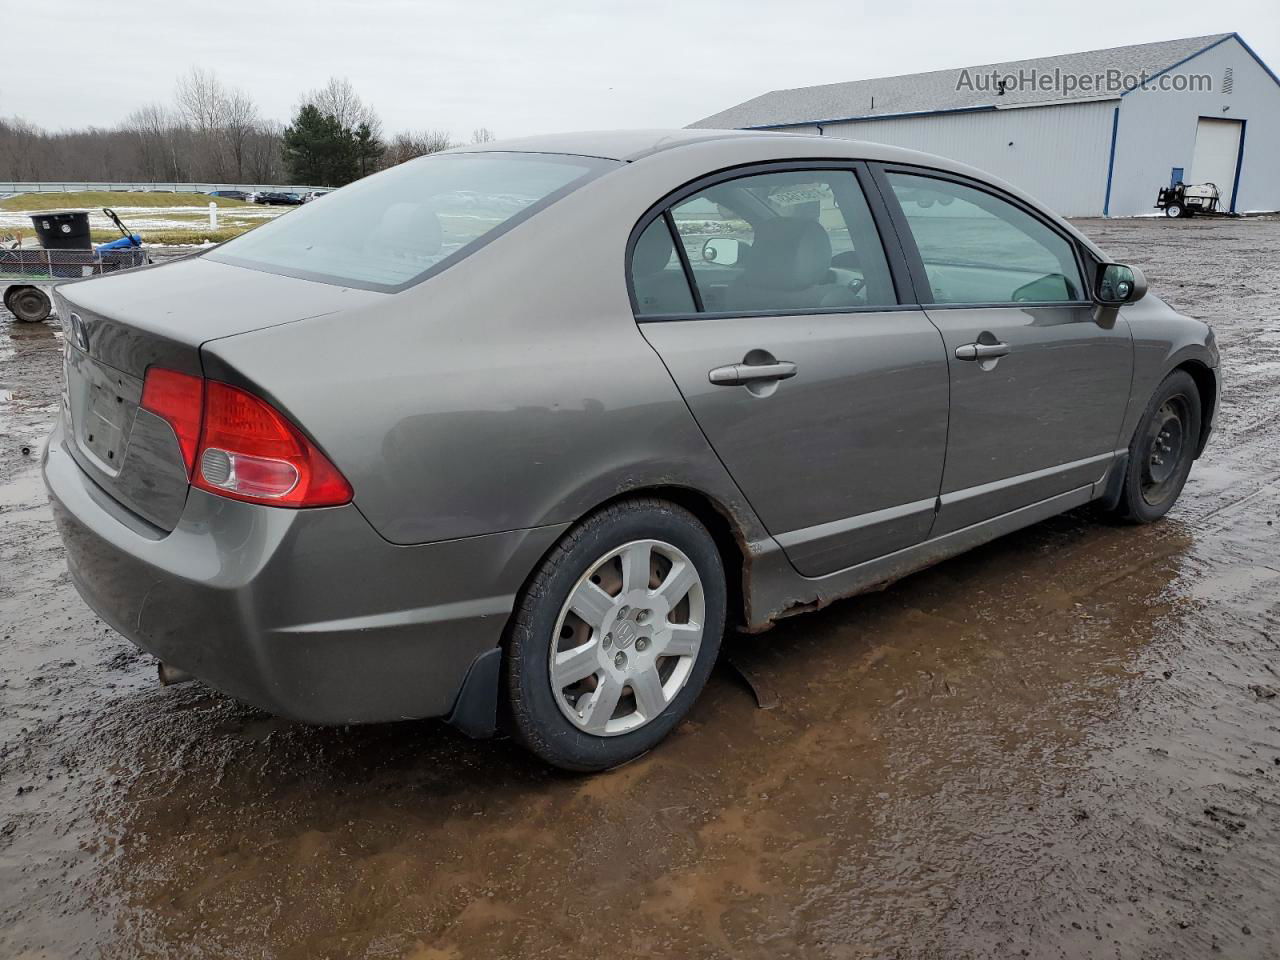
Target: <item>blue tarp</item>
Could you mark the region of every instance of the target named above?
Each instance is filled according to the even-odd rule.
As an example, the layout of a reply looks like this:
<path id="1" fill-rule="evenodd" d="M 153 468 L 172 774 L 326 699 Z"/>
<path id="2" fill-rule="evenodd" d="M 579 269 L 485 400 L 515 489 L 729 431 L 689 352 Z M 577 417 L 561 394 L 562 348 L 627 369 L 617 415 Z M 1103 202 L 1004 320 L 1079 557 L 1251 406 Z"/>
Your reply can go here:
<path id="1" fill-rule="evenodd" d="M 100 245 L 96 248 L 97 252 L 142 246 L 142 238 L 138 234 L 133 234 L 127 237 L 123 236 L 116 240 Z"/>

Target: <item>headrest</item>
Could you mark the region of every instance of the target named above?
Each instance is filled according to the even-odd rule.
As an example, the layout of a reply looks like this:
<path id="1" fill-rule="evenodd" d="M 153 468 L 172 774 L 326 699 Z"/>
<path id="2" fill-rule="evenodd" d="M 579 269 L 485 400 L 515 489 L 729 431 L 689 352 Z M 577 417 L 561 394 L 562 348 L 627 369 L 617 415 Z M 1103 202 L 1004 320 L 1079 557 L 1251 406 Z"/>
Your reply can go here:
<path id="1" fill-rule="evenodd" d="M 666 268 L 674 251 L 670 233 L 663 221 L 659 220 L 643 232 L 636 244 L 633 253 L 633 276 L 642 277 L 657 273 Z"/>
<path id="2" fill-rule="evenodd" d="M 442 244 L 442 232 L 438 218 L 433 210 L 425 204 L 413 202 L 400 202 L 388 206 L 370 237 L 370 245 L 397 256 L 426 257 L 439 254 Z"/>
<path id="3" fill-rule="evenodd" d="M 796 290 L 811 287 L 825 282 L 831 265 L 831 246 L 828 234 L 816 220 L 796 218 L 776 218 L 759 223 L 755 231 L 751 255 L 746 264 L 745 280 L 754 286 L 783 290 Z"/>

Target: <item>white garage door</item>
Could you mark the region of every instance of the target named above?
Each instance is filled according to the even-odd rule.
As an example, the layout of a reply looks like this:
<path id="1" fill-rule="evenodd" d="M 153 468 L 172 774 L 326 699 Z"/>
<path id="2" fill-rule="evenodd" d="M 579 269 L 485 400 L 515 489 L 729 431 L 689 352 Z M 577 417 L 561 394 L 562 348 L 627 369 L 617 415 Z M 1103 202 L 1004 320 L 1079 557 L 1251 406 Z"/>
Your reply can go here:
<path id="1" fill-rule="evenodd" d="M 1210 182 L 1216 185 L 1220 193 L 1220 205 L 1223 210 L 1231 204 L 1242 129 L 1242 121 L 1214 118 L 1199 118 L 1190 177 L 1187 183 L 1200 184 Z"/>

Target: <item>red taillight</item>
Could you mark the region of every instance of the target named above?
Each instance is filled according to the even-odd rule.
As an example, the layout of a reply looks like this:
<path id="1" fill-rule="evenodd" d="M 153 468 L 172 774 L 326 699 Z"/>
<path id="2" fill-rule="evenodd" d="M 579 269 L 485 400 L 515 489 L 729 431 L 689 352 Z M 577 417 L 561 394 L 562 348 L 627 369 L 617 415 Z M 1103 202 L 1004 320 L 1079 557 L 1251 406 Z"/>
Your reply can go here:
<path id="1" fill-rule="evenodd" d="M 266 402 L 244 390 L 218 381 L 209 381 L 153 367 L 148 370 L 142 405 L 168 420 L 177 432 L 192 484 L 211 493 L 250 502 L 293 507 L 342 505 L 352 499 L 352 489 L 336 467 L 290 422 Z M 183 435 L 192 422 L 189 413 L 179 421 L 172 414 L 180 405 L 175 401 L 169 404 L 168 412 L 148 406 L 147 399 L 154 380 L 156 397 L 161 403 L 175 392 L 178 379 L 193 381 L 197 406 L 190 448 Z M 189 404 L 193 387 L 185 382 L 183 396 Z"/>
<path id="2" fill-rule="evenodd" d="M 178 439 L 188 476 L 192 476 L 197 449 L 202 415 L 204 380 L 199 377 L 157 367 L 147 369 L 141 401 L 142 408 L 164 419 L 172 426 Z"/>

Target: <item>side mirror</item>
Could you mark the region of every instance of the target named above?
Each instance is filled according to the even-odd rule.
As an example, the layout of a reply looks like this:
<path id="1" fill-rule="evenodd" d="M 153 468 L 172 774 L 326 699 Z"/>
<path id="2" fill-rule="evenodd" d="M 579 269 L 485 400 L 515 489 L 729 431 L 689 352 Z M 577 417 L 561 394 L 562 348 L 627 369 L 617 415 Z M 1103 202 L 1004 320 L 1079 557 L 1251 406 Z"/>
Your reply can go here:
<path id="1" fill-rule="evenodd" d="M 741 253 L 739 240 L 728 237 L 712 237 L 705 241 L 701 253 L 703 261 L 723 266 L 732 266 L 737 263 Z"/>
<path id="2" fill-rule="evenodd" d="M 1110 263 L 1100 266 L 1095 294 L 1095 299 L 1099 304 L 1115 306 L 1138 301 L 1147 293 L 1148 285 L 1145 277 L 1140 269 L 1122 264 Z"/>

